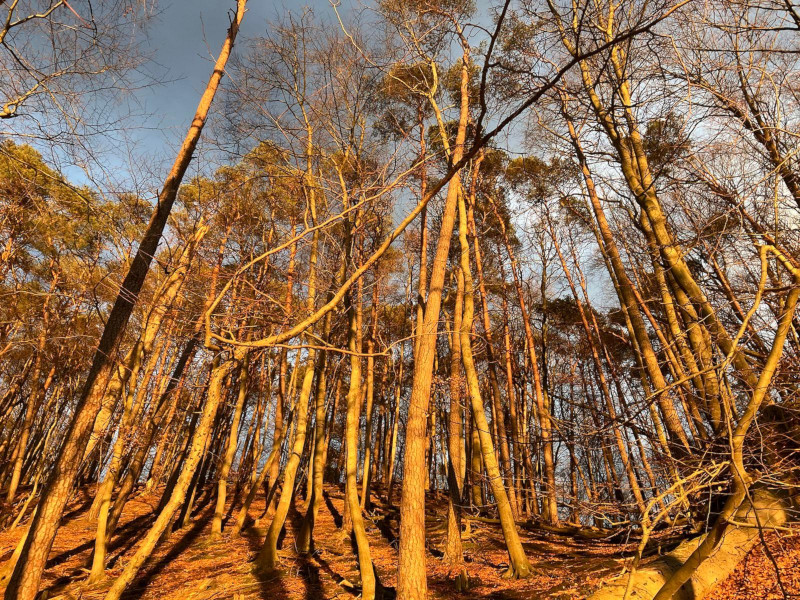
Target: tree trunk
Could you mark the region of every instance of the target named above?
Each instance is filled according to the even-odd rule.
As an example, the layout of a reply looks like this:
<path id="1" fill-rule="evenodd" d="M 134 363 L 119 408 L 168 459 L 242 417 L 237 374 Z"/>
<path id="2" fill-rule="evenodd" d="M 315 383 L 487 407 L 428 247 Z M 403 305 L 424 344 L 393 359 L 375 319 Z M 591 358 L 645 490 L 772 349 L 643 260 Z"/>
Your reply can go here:
<path id="1" fill-rule="evenodd" d="M 346 447 L 345 489 L 346 503 L 349 509 L 353 537 L 355 540 L 361 580 L 361 597 L 365 600 L 374 600 L 379 585 L 376 579 L 358 495 L 357 479 L 358 461 L 358 438 L 361 398 L 361 359 L 357 352 L 357 321 L 355 306 L 348 302 L 348 320 L 349 324 L 348 349 L 352 352 L 350 362 L 351 366 L 350 383 L 347 398 L 345 431 Z"/>
<path id="2" fill-rule="evenodd" d="M 121 340 L 158 245 L 180 185 L 195 149 L 229 57 L 245 11 L 246 0 L 237 0 L 236 18 L 232 21 L 218 58 L 191 125 L 158 199 L 157 205 L 109 315 L 68 431 L 51 474 L 46 484 L 23 548 L 5 592 L 4 600 L 33 600 L 38 591 L 42 574 L 66 504 L 76 481 L 82 457 L 86 449 L 95 419 L 100 410 L 104 387 L 111 373 L 113 356 Z"/>
<path id="3" fill-rule="evenodd" d="M 460 335 L 463 307 L 464 283 L 463 274 L 460 269 L 456 272 L 457 292 L 453 312 L 453 332 L 451 336 L 450 399 L 448 422 L 448 460 L 447 473 L 449 494 L 447 536 L 443 560 L 451 565 L 452 570 L 456 571 L 455 583 L 457 591 L 467 591 L 469 580 L 463 564 L 463 553 L 461 537 L 461 508 L 464 473 L 462 458 L 464 449 L 463 426 L 463 400 L 464 383 L 461 371 Z"/>
<path id="4" fill-rule="evenodd" d="M 239 373 L 239 386 L 234 414 L 228 437 L 225 453 L 222 459 L 219 469 L 217 487 L 217 495 L 214 515 L 212 520 L 211 531 L 212 537 L 217 538 L 222 534 L 222 520 L 225 508 L 227 488 L 227 480 L 236 451 L 239 433 L 239 425 L 247 396 L 249 376 L 248 372 L 249 366 L 249 353 L 246 353 L 242 360 Z"/>
<path id="5" fill-rule="evenodd" d="M 503 483 L 487 422 L 477 374 L 472 353 L 471 339 L 474 317 L 474 295 L 467 236 L 467 214 L 463 194 L 459 194 L 459 238 L 461 245 L 461 268 L 464 278 L 464 312 L 460 331 L 461 351 L 466 380 L 483 457 L 500 518 L 501 526 L 509 555 L 510 563 L 506 576 L 510 578 L 525 578 L 531 575 L 531 569 L 518 535 L 511 505 Z"/>
<path id="6" fill-rule="evenodd" d="M 190 446 L 189 451 L 178 478 L 168 500 L 134 554 L 126 563 L 124 570 L 114 582 L 105 596 L 105 600 L 119 600 L 123 592 L 134 579 L 145 562 L 149 558 L 159 541 L 167 530 L 175 513 L 184 502 L 191 482 L 203 457 L 203 450 L 207 444 L 212 427 L 216 419 L 219 405 L 222 401 L 225 380 L 244 357 L 247 351 L 240 348 L 234 352 L 234 356 L 219 365 L 213 372 L 209 382 L 207 398 Z"/>
<path id="7" fill-rule="evenodd" d="M 425 462 L 427 414 L 431 391 L 442 294 L 461 181 L 459 174 L 455 173 L 449 182 L 431 275 L 428 296 L 426 300 L 422 326 L 417 326 L 415 343 L 417 348 L 414 358 L 414 371 L 406 430 L 404 461 L 404 473 L 400 513 L 400 533 L 397 587 L 398 595 L 404 600 L 423 600 L 427 599 L 425 528 Z M 469 55 L 465 50 L 461 67 L 461 109 L 454 150 L 450 158 L 450 164 L 454 165 L 462 159 L 468 118 Z M 443 139 L 447 137 L 444 124 L 440 124 Z"/>

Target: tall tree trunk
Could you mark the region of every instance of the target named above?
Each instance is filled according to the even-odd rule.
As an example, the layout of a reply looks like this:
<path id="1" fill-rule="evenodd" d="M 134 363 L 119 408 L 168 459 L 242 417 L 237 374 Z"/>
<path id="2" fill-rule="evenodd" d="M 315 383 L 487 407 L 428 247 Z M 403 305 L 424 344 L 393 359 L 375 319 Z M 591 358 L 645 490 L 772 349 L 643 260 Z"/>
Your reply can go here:
<path id="1" fill-rule="evenodd" d="M 609 226 L 592 178 L 584 152 L 570 116 L 565 107 L 562 111 L 569 130 L 571 140 L 580 164 L 584 180 L 600 234 L 617 282 L 620 300 L 624 307 L 631 326 L 630 334 L 636 341 L 639 351 L 639 356 L 657 395 L 657 401 L 668 430 L 676 441 L 675 448 L 682 448 L 684 452 L 689 450 L 689 442 L 679 420 L 657 357 L 654 351 L 632 288 L 632 284 L 623 264 L 614 236 Z"/>
<path id="2" fill-rule="evenodd" d="M 297 541 L 297 545 L 299 553 L 309 553 L 313 548 L 313 532 L 322 499 L 324 476 L 328 445 L 326 441 L 326 417 L 325 398 L 327 386 L 326 374 L 327 354 L 326 350 L 321 350 L 316 366 L 317 374 L 315 396 L 315 422 L 314 455 L 312 459 L 313 481 L 312 492 Z M 327 343 L 330 337 L 332 324 L 332 317 L 330 312 L 325 318 L 323 328 L 323 340 Z M 347 261 L 343 261 L 339 269 L 337 280 L 340 286 L 344 281 L 346 276 Z M 328 302 L 332 297 L 333 291 L 328 291 Z M 335 406 L 333 416 L 332 421 L 335 417 Z M 339 393 L 338 383 L 336 393 Z"/>
<path id="3" fill-rule="evenodd" d="M 262 548 L 256 560 L 257 568 L 265 573 L 275 569 L 278 563 L 277 550 L 278 539 L 291 506 L 294 496 L 295 479 L 305 445 L 308 419 L 308 406 L 314 380 L 316 359 L 316 349 L 309 348 L 299 396 L 295 407 L 296 419 L 296 428 L 291 452 L 283 473 L 283 488 Z M 318 256 L 318 235 L 316 231 L 313 236 L 309 260 L 306 306 L 308 313 L 314 313 L 316 301 L 316 271 Z M 312 217 L 316 220 L 315 192 L 313 185 L 309 185 L 307 191 L 308 199 Z M 311 341 L 313 331 L 310 327 L 307 338 Z M 324 370 L 317 374 L 324 375 Z M 299 362 L 299 355 L 295 360 Z"/>
<path id="4" fill-rule="evenodd" d="M 403 484 L 400 511 L 400 531 L 398 573 L 398 595 L 404 600 L 423 600 L 427 599 L 425 528 L 425 455 L 427 436 L 427 414 L 431 391 L 442 294 L 451 239 L 454 226 L 459 190 L 461 186 L 460 177 L 457 172 L 449 182 L 431 274 L 428 296 L 426 300 L 422 325 L 417 327 L 416 352 L 414 358 L 414 371 L 406 430 Z M 461 109 L 454 150 L 450 158 L 450 164 L 455 165 L 462 158 L 468 118 L 469 55 L 465 50 L 461 67 Z M 440 128 L 444 139 L 447 135 L 443 123 Z"/>
<path id="5" fill-rule="evenodd" d="M 503 482 L 489 431 L 472 352 L 471 339 L 474 317 L 474 291 L 470 265 L 469 248 L 467 237 L 467 214 L 463 194 L 459 194 L 459 238 L 461 245 L 461 268 L 464 279 L 464 310 L 460 333 L 461 351 L 467 386 L 472 406 L 484 461 L 500 519 L 501 526 L 509 555 L 510 565 L 505 577 L 511 578 L 525 578 L 531 575 L 531 569 L 518 535 L 511 506 Z"/>
<path id="6" fill-rule="evenodd" d="M 373 287 L 369 338 L 367 342 L 366 404 L 365 440 L 362 474 L 361 509 L 365 510 L 370 508 L 370 477 L 372 453 L 373 408 L 374 400 L 374 381 L 375 359 L 374 354 L 376 343 L 378 320 L 378 308 L 380 281 L 376 270 L 376 275 Z"/>
<path id="7" fill-rule="evenodd" d="M 399 366 L 397 379 L 395 387 L 395 397 L 394 412 L 392 420 L 391 436 L 389 454 L 387 460 L 386 484 L 388 488 L 387 495 L 387 503 L 392 506 L 392 501 L 394 486 L 394 479 L 397 449 L 400 409 L 403 385 L 404 365 L 405 365 L 404 348 L 405 344 L 401 344 L 399 352 Z"/>
<path id="8" fill-rule="evenodd" d="M 214 515 L 212 521 L 211 529 L 212 537 L 220 537 L 222 532 L 222 520 L 225 508 L 227 489 L 227 481 L 236 451 L 239 433 L 239 427 L 248 391 L 249 373 L 249 353 L 246 353 L 242 359 L 239 374 L 237 399 L 225 451 L 218 470 L 217 495 Z"/>
<path id="9" fill-rule="evenodd" d="M 209 382 L 207 398 L 192 439 L 187 456 L 175 485 L 168 499 L 151 528 L 145 536 L 132 557 L 127 561 L 124 569 L 111 586 L 104 600 L 118 600 L 127 587 L 134 579 L 145 562 L 150 556 L 169 526 L 175 513 L 184 502 L 188 490 L 203 456 L 203 451 L 208 442 L 212 427 L 216 420 L 219 406 L 223 399 L 226 379 L 245 356 L 247 349 L 238 348 L 231 358 L 223 362 L 213 371 Z"/>
<path id="10" fill-rule="evenodd" d="M 345 500 L 349 510 L 353 537 L 355 541 L 361 579 L 361 597 L 367 600 L 374 600 L 379 584 L 376 579 L 358 495 L 357 479 L 358 461 L 358 439 L 361 399 L 361 358 L 358 354 L 357 338 L 358 321 L 354 304 L 348 301 L 348 348 L 351 353 L 350 363 L 351 367 L 349 388 L 347 398 L 345 432 L 346 449 L 345 466 Z"/>
<path id="11" fill-rule="evenodd" d="M 195 149 L 229 57 L 245 11 L 246 0 L 237 0 L 236 16 L 230 26 L 213 71 L 199 104 L 191 125 L 158 199 L 156 207 L 110 313 L 68 431 L 42 495 L 23 548 L 5 592 L 4 600 L 33 600 L 38 591 L 43 571 L 65 507 L 75 483 L 96 416 L 100 410 L 104 386 L 110 375 L 113 363 L 111 359 L 120 342 L 157 248 L 180 185 Z"/>
<path id="12" fill-rule="evenodd" d="M 464 283 L 463 274 L 459 268 L 456 273 L 457 290 L 453 313 L 453 326 L 451 338 L 450 393 L 450 402 L 448 420 L 448 462 L 447 471 L 449 498 L 447 534 L 444 555 L 444 559 L 456 572 L 455 583 L 457 591 L 464 591 L 468 588 L 469 580 L 463 564 L 463 551 L 461 537 L 461 508 L 464 473 L 462 461 L 464 449 L 463 426 L 463 415 L 464 381 L 461 374 L 462 370 L 460 344 L 460 335 L 463 307 Z"/>
<path id="13" fill-rule="evenodd" d="M 497 362 L 494 352 L 494 337 L 492 333 L 493 329 L 490 318 L 488 297 L 483 274 L 482 256 L 472 209 L 475 201 L 471 201 L 468 218 L 474 246 L 476 271 L 478 278 L 478 289 L 480 293 L 482 322 L 486 339 L 487 369 L 489 377 L 489 387 L 492 401 L 491 405 L 493 417 L 492 421 L 493 433 L 495 434 L 496 444 L 500 451 L 500 458 L 505 485 L 508 491 L 509 499 L 515 518 L 519 515 L 519 507 L 513 481 L 510 452 L 506 429 L 499 382 L 496 368 Z M 483 154 L 481 151 L 473 166 L 473 179 L 470 193 L 475 194 L 479 166 L 482 161 Z"/>

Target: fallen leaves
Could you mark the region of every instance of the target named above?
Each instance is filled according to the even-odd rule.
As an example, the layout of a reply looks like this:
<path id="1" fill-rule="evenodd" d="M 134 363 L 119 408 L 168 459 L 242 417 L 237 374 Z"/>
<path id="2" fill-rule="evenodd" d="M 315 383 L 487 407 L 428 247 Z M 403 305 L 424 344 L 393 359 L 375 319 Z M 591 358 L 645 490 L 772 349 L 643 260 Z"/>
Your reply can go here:
<path id="1" fill-rule="evenodd" d="M 281 569 L 267 576 L 260 576 L 253 570 L 251 560 L 262 546 L 263 530 L 250 528 L 234 538 L 224 531 L 220 540 L 210 539 L 211 495 L 205 495 L 188 527 L 176 531 L 160 546 L 124 598 L 147 600 L 254 600 L 265 599 L 296 600 L 353 599 L 358 593 L 359 570 L 352 552 L 336 525 L 344 506 L 342 490 L 326 485 L 326 501 L 322 504 L 315 530 L 315 553 L 302 557 L 294 551 L 293 540 L 303 516 L 297 509 L 290 512 L 281 553 Z M 508 559 L 499 525 L 490 522 L 472 521 L 464 538 L 465 570 L 469 579 L 468 592 L 455 591 L 453 567 L 437 557 L 445 541 L 446 499 L 432 496 L 428 503 L 428 573 L 430 599 L 469 598 L 473 600 L 528 600 L 533 599 L 580 600 L 611 578 L 618 576 L 634 549 L 634 544 L 576 538 L 531 528 L 520 528 L 520 536 L 533 568 L 533 576 L 520 581 L 502 578 Z M 800 595 L 800 536 L 784 532 L 767 534 L 770 554 L 759 544 L 728 580 L 718 586 L 708 598 L 715 600 L 784 600 L 781 585 L 789 597 Z M 89 494 L 83 494 L 70 508 L 70 516 L 58 534 L 44 582 L 52 598 L 100 600 L 109 582 L 87 588 L 84 583 L 95 527 L 85 516 Z M 392 589 L 396 583 L 398 513 L 376 498 L 374 510 L 367 522 L 367 532 L 377 573 L 383 585 Z M 122 536 L 112 544 L 109 579 L 116 576 L 152 521 L 157 495 L 137 497 L 128 503 L 121 525 Z M 7 558 L 25 527 L 0 533 L 0 553 Z M 261 497 L 252 506 L 252 515 L 260 515 L 265 505 Z M 675 541 L 667 532 L 659 542 L 668 545 Z M 779 580 L 772 559 L 778 564 Z"/>

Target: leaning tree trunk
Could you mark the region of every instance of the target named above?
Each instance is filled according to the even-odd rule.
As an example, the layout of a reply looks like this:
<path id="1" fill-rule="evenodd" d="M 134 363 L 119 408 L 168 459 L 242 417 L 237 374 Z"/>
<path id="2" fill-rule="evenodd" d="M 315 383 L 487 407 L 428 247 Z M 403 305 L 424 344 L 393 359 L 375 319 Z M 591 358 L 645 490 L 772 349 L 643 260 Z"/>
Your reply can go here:
<path id="1" fill-rule="evenodd" d="M 294 441 L 288 461 L 284 469 L 283 488 L 262 548 L 256 560 L 259 571 L 267 572 L 276 568 L 278 562 L 277 549 L 278 539 L 293 500 L 295 479 L 305 445 L 308 419 L 308 405 L 312 390 L 316 360 L 316 350 L 312 348 L 308 352 L 306 366 L 299 397 L 295 409 L 297 417 Z M 315 308 L 316 290 L 316 270 L 318 251 L 318 236 L 315 231 L 312 243 L 309 265 L 306 306 L 309 312 L 313 312 Z M 313 188 L 309 188 L 309 203 L 312 213 L 316 217 L 315 198 Z"/>
<path id="2" fill-rule="evenodd" d="M 714 586 L 728 577 L 747 554 L 760 539 L 761 530 L 779 526 L 786 522 L 788 504 L 784 496 L 765 490 L 757 490 L 752 493 L 752 503 L 747 499 L 734 514 L 735 525 L 729 525 L 722 543 L 713 554 L 698 566 L 689 580 L 671 597 L 675 600 L 696 600 L 705 597 Z M 644 568 L 634 571 L 632 576 L 623 576 L 601 588 L 590 596 L 588 600 L 622 600 L 629 585 L 628 600 L 652 600 L 661 588 L 688 559 L 705 539 L 705 534 L 682 543 L 673 551 Z"/>
<path id="3" fill-rule="evenodd" d="M 310 349 L 300 394 L 295 409 L 297 417 L 296 429 L 289 459 L 284 469 L 282 491 L 263 546 L 256 560 L 257 568 L 264 573 L 275 569 L 278 563 L 277 546 L 279 536 L 289 511 L 294 494 L 295 479 L 305 444 L 308 416 L 308 404 L 312 389 L 315 358 L 315 350 Z"/>
<path id="4" fill-rule="evenodd" d="M 427 596 L 425 530 L 425 460 L 427 415 L 432 385 L 432 379 L 443 287 L 445 280 L 447 261 L 457 208 L 458 192 L 461 186 L 460 173 L 455 173 L 449 183 L 442 215 L 439 236 L 431 271 L 429 291 L 426 301 L 422 323 L 418 323 L 415 340 L 414 369 L 406 430 L 402 492 L 400 510 L 400 532 L 397 589 L 400 596 L 408 600 L 424 600 Z M 463 155 L 468 114 L 469 53 L 465 50 L 462 62 L 461 77 L 461 109 L 454 150 L 450 158 L 452 165 L 458 164 Z M 445 132 L 443 122 L 439 127 Z"/>
<path id="5" fill-rule="evenodd" d="M 466 591 L 470 582 L 464 566 L 463 550 L 461 538 L 461 507 L 464 478 L 464 446 L 463 417 L 464 413 L 463 402 L 464 381 L 461 373 L 462 367 L 461 363 L 460 334 L 463 306 L 464 282 L 463 274 L 460 269 L 456 272 L 457 290 L 453 313 L 453 330 L 451 341 L 450 402 L 448 420 L 448 464 L 447 473 L 449 494 L 447 536 L 443 560 L 456 572 L 455 583 L 457 591 Z"/>
<path id="6" fill-rule="evenodd" d="M 244 356 L 240 370 L 238 395 L 233 419 L 229 433 L 225 452 L 220 465 L 217 486 L 217 495 L 214 514 L 211 527 L 212 537 L 219 537 L 222 532 L 222 523 L 226 500 L 228 476 L 232 465 L 237 446 L 239 431 L 239 427 L 246 398 L 248 385 L 249 353 Z"/>
<path id="7" fill-rule="evenodd" d="M 501 392 L 496 368 L 497 360 L 493 350 L 494 344 L 493 328 L 490 320 L 488 295 L 486 287 L 482 264 L 483 260 L 472 210 L 474 204 L 471 200 L 468 217 L 472 235 L 477 279 L 477 288 L 480 293 L 481 305 L 481 316 L 486 340 L 485 349 L 487 356 L 487 366 L 492 412 L 493 416 L 492 425 L 496 441 L 495 446 L 499 449 L 501 470 L 515 519 L 519 513 L 519 507 L 514 486 L 509 441 L 506 431 L 505 417 L 501 399 Z M 473 164 L 473 180 L 470 193 L 474 194 L 477 183 L 478 169 L 483 157 L 482 151 Z M 545 465 L 551 465 L 553 460 L 547 461 L 547 450 L 549 446 L 545 445 Z M 509 396 L 509 403 L 513 401 Z"/>
<path id="8" fill-rule="evenodd" d="M 77 478 L 82 456 L 88 444 L 93 425 L 99 412 L 104 387 L 113 367 L 112 357 L 121 340 L 153 258 L 185 173 L 189 165 L 223 74 L 245 11 L 246 0 L 237 0 L 236 17 L 231 23 L 213 71 L 186 136 L 159 196 L 155 209 L 110 313 L 96 351 L 70 426 L 42 495 L 23 548 L 15 567 L 4 596 L 5 600 L 32 600 L 37 594 L 43 572 L 65 507 Z"/>
<path id="9" fill-rule="evenodd" d="M 134 579 L 145 562 L 150 556 L 170 524 L 175 513 L 184 502 L 188 490 L 202 458 L 212 427 L 216 420 L 218 408 L 222 400 L 225 380 L 244 357 L 248 350 L 238 347 L 233 357 L 219 365 L 212 374 L 208 388 L 208 394 L 203 411 L 191 441 L 191 445 L 177 481 L 168 500 L 135 553 L 127 562 L 124 570 L 114 582 L 105 596 L 105 600 L 118 600 L 126 588 Z"/>
<path id="10" fill-rule="evenodd" d="M 474 319 L 474 290 L 469 259 L 469 244 L 467 240 L 467 216 L 463 194 L 459 193 L 459 238 L 461 245 L 461 267 L 464 277 L 464 310 L 460 333 L 461 351 L 468 392 L 479 437 L 481 450 L 500 518 L 501 526 L 509 555 L 510 563 L 506 576 L 512 578 L 524 578 L 531 575 L 531 569 L 518 535 L 510 501 L 505 489 L 486 417 L 477 374 L 472 353 L 471 338 Z"/>

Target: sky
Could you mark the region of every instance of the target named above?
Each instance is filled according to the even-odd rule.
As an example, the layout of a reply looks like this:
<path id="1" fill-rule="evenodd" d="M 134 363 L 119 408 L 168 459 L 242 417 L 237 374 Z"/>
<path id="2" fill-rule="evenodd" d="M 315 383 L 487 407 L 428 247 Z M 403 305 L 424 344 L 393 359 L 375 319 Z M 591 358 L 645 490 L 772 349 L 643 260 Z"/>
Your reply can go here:
<path id="1" fill-rule="evenodd" d="M 193 116 L 228 28 L 231 10 L 235 8 L 236 0 L 158 0 L 157 11 L 148 25 L 144 50 L 151 60 L 144 67 L 158 83 L 146 87 L 131 90 L 128 99 L 138 114 L 131 121 L 132 129 L 126 129 L 123 140 L 98 157 L 96 172 L 89 172 L 79 165 L 62 163 L 60 167 L 71 181 L 108 192 L 131 191 L 151 201 L 155 199 Z M 289 0 L 250 0 L 237 41 L 240 50 L 246 41 L 266 35 L 270 22 L 282 21 L 289 12 L 298 14 L 309 7 L 319 20 L 335 23 L 335 14 L 329 0 L 308 0 L 296 4 Z M 207 155 L 202 159 L 193 161 L 187 176 L 214 168 Z M 344 16 L 359 5 L 359 0 L 341 0 L 340 13 Z M 590 281 L 591 292 L 609 288 L 608 281 Z M 218 98 L 211 110 L 219 110 L 223 105 Z M 203 151 L 203 138 L 199 152 Z"/>
<path id="2" fill-rule="evenodd" d="M 135 154 L 142 156 L 156 156 L 162 159 L 156 170 L 163 171 L 167 168 L 190 122 L 198 101 L 210 75 L 212 65 L 226 33 L 228 22 L 227 11 L 235 6 L 235 0 L 160 0 L 159 10 L 149 28 L 150 50 L 155 69 L 163 83 L 137 92 L 145 110 L 153 115 L 147 122 L 157 124 L 154 128 L 143 129 L 137 136 Z M 238 40 L 243 43 L 246 39 L 266 35 L 269 21 L 278 21 L 290 11 L 298 13 L 308 6 L 322 20 L 335 19 L 335 14 L 328 0 L 310 0 L 300 3 L 283 0 L 249 0 Z M 590 288 L 602 305 L 607 295 L 594 293 L 610 283 L 601 275 L 602 282 L 590 280 Z M 341 14 L 346 14 L 349 7 L 354 7 L 357 0 L 342 0 Z"/>
<path id="3" fill-rule="evenodd" d="M 149 27 L 148 36 L 150 43 L 148 50 L 153 62 L 149 69 L 163 83 L 135 92 L 145 112 L 150 114 L 156 127 L 144 129 L 138 138 L 146 148 L 158 154 L 177 146 L 188 126 L 210 75 L 213 63 L 225 37 L 229 21 L 228 11 L 235 8 L 235 0 L 164 0 L 158 3 L 158 11 Z M 269 21 L 275 21 L 288 12 L 301 12 L 307 5 L 320 17 L 333 16 L 333 10 L 328 0 L 308 0 L 303 3 L 271 0 L 249 0 L 238 41 L 265 35 Z"/>
<path id="4" fill-rule="evenodd" d="M 122 117 L 122 127 L 91 141 L 87 148 L 93 158 L 85 159 L 86 153 L 74 154 L 46 144 L 37 146 L 47 159 L 75 184 L 88 186 L 103 193 L 132 192 L 150 200 L 154 199 L 184 137 L 209 78 L 236 6 L 236 0 L 144 0 L 153 12 L 145 30 L 141 50 L 146 59 L 134 79 L 145 84 L 134 86 L 115 101 L 120 103 L 116 118 Z M 298 14 L 310 8 L 320 20 L 336 19 L 329 0 L 306 0 L 302 2 L 287 0 L 249 0 L 234 51 L 241 50 L 249 39 L 265 36 L 271 23 L 281 21 L 290 13 Z M 213 166 L 206 160 L 193 160 L 189 175 Z M 341 0 L 340 14 L 346 15 L 359 0 Z M 210 116 L 222 106 L 218 93 Z M 201 138 L 198 152 L 202 153 L 209 128 Z"/>

